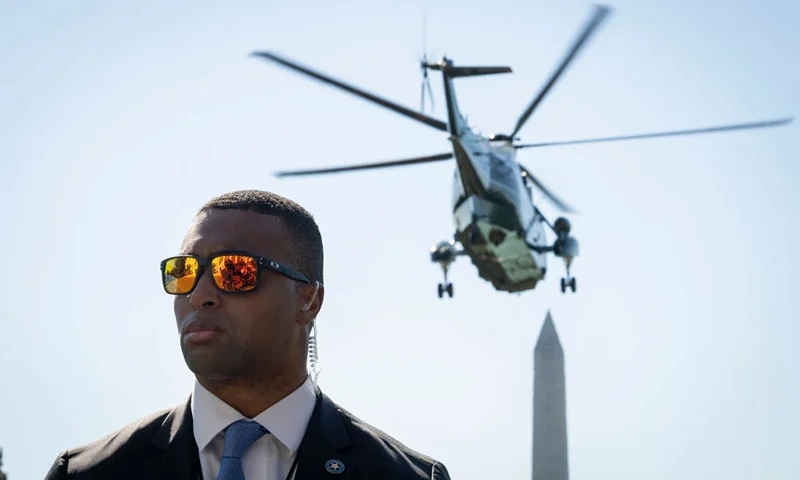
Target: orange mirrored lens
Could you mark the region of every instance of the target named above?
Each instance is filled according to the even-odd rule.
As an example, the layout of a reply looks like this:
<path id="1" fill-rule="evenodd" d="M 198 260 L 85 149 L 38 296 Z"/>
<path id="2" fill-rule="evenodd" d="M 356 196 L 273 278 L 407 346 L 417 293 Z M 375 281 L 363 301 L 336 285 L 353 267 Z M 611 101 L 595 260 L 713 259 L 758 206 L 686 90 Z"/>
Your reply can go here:
<path id="1" fill-rule="evenodd" d="M 245 255 L 224 255 L 214 259 L 212 263 L 212 271 L 214 279 L 217 285 L 221 290 L 231 292 L 240 292 L 253 290 L 256 286 L 258 266 L 256 260 L 252 257 Z"/>
<path id="2" fill-rule="evenodd" d="M 191 290 L 195 282 L 198 273 L 199 267 L 198 261 L 193 258 L 174 258 L 167 260 L 164 269 L 164 283 L 166 291 L 172 294 L 181 294 L 186 293 Z"/>

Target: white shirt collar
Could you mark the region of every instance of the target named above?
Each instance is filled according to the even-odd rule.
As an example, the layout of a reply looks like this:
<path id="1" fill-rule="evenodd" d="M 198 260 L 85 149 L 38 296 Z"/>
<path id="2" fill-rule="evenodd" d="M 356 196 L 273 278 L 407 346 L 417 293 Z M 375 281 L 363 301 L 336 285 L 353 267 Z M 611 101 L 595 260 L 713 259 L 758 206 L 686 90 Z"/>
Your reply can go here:
<path id="1" fill-rule="evenodd" d="M 310 375 L 300 387 L 252 419 L 263 426 L 294 455 L 302 439 L 316 403 L 316 390 Z M 194 437 L 200 451 L 206 448 L 208 444 L 230 424 L 246 417 L 204 388 L 199 382 L 195 381 L 195 385 L 191 401 Z"/>

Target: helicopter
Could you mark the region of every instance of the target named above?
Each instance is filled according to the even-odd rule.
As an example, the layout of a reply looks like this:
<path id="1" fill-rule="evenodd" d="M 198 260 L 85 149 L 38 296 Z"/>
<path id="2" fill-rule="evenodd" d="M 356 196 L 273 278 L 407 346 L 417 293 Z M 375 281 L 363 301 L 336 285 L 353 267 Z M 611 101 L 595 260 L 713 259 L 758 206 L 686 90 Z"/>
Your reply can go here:
<path id="1" fill-rule="evenodd" d="M 428 63 L 425 55 L 420 62 L 423 77 L 421 108 L 418 112 L 309 68 L 271 51 L 253 51 L 251 56 L 267 60 L 345 91 L 448 134 L 453 151 L 426 156 L 346 166 L 276 172 L 275 176 L 282 177 L 323 174 L 455 160 L 451 208 L 455 230 L 452 238 L 435 243 L 429 250 L 430 261 L 440 265 L 445 279 L 437 285 L 438 296 L 454 296 L 453 284 L 448 279 L 449 269 L 459 256 L 468 256 L 482 280 L 490 282 L 495 290 L 518 294 L 533 289 L 546 277 L 548 253 L 563 260 L 566 271 L 560 282 L 561 292 L 576 291 L 576 279 L 571 273 L 572 263 L 579 253 L 579 243 L 571 233 L 571 222 L 562 215 L 550 223 L 533 200 L 534 187 L 564 214 L 577 212 L 549 189 L 528 169 L 517 160 L 516 153 L 519 149 L 694 134 L 778 126 L 790 123 L 793 118 L 692 129 L 563 141 L 519 144 L 517 135 L 535 110 L 610 12 L 610 7 L 596 4 L 591 15 L 551 76 L 519 117 L 511 133 L 485 136 L 473 130 L 460 111 L 454 86 L 454 78 L 511 73 L 510 66 L 460 66 L 445 55 L 438 62 Z M 430 92 L 428 69 L 442 74 L 447 112 L 447 122 L 423 114 L 426 85 Z M 547 242 L 545 226 L 556 236 L 551 243 Z"/>

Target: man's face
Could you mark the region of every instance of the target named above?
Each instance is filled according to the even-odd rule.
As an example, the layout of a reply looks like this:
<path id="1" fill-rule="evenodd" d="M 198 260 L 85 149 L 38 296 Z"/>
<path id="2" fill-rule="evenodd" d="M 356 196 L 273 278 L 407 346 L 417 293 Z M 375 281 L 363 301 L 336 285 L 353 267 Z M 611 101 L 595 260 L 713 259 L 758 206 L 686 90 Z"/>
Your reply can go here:
<path id="1" fill-rule="evenodd" d="M 180 295 L 175 298 L 174 307 L 183 355 L 188 366 L 197 376 L 216 380 L 265 377 L 272 377 L 285 370 L 295 368 L 298 361 L 302 361 L 306 325 L 312 320 L 318 306 L 316 301 L 310 312 L 301 312 L 300 308 L 306 300 L 309 287 L 268 269 L 262 269 L 257 287 L 254 291 L 243 293 L 224 293 L 216 287 L 208 267 L 199 279 L 195 289 L 190 295 Z M 212 210 L 200 214 L 191 225 L 182 245 L 181 254 L 191 254 L 209 258 L 218 253 L 232 250 L 262 256 L 286 265 L 291 241 L 279 218 L 248 211 L 232 210 Z M 206 327 L 214 331 L 198 334 L 186 334 L 185 330 L 193 325 Z"/>

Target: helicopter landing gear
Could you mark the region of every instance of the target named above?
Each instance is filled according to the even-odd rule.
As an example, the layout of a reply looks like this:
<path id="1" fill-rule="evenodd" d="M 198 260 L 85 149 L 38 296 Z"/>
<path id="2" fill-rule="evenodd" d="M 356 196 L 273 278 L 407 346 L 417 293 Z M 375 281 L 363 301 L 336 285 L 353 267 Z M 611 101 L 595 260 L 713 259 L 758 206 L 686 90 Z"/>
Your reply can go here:
<path id="1" fill-rule="evenodd" d="M 438 286 L 438 294 L 439 298 L 443 298 L 444 293 L 446 292 L 451 299 L 453 296 L 453 285 L 454 284 L 445 282 L 446 283 L 439 283 Z"/>
<path id="2" fill-rule="evenodd" d="M 452 263 L 452 261 L 442 261 L 441 265 L 444 277 L 444 282 L 438 284 L 438 294 L 439 298 L 443 298 L 445 291 L 448 295 L 448 297 L 453 298 L 453 284 L 448 281 L 448 273 L 449 267 Z"/>
<path id="3" fill-rule="evenodd" d="M 571 277 L 568 281 L 567 278 L 563 277 L 561 279 L 561 289 L 562 293 L 565 293 L 568 286 L 569 286 L 573 293 L 576 291 L 576 281 L 575 277 Z"/>
<path id="4" fill-rule="evenodd" d="M 573 237 L 569 236 L 571 226 L 567 218 L 559 217 L 554 223 L 551 228 L 558 237 L 551 250 L 557 257 L 561 257 L 565 263 L 566 271 L 565 277 L 562 277 L 560 285 L 562 293 L 566 293 L 567 287 L 571 289 L 573 293 L 576 291 L 576 279 L 570 275 L 570 268 L 574 258 L 578 255 L 579 247 L 577 240 Z"/>
<path id="5" fill-rule="evenodd" d="M 571 259 L 566 259 L 566 277 L 561 277 L 561 289 L 562 293 L 566 293 L 567 286 L 571 289 L 574 294 L 576 290 L 576 281 L 575 277 L 570 276 Z"/>
<path id="6" fill-rule="evenodd" d="M 450 267 L 454 262 L 458 256 L 464 254 L 463 250 L 460 251 L 455 248 L 455 240 L 440 242 L 430 248 L 431 261 L 438 263 L 442 270 L 444 281 L 438 284 L 437 294 L 439 298 L 443 298 L 445 291 L 451 299 L 453 296 L 453 284 L 448 281 L 448 272 Z"/>

